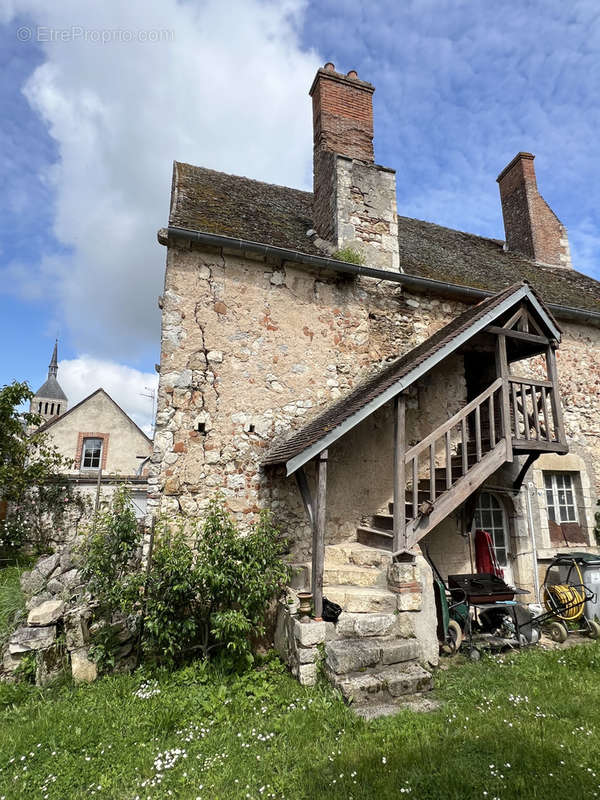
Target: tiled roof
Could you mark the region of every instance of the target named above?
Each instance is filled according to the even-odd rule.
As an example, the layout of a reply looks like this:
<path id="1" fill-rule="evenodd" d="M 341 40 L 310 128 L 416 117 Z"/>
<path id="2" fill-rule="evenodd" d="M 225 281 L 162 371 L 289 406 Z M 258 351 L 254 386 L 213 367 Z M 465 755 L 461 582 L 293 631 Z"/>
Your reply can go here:
<path id="1" fill-rule="evenodd" d="M 312 193 L 292 189 L 176 162 L 174 173 L 173 200 L 169 224 L 173 226 L 238 238 L 286 248 L 313 255 L 323 255 L 305 234 L 312 226 Z M 408 274 L 497 292 L 524 278 L 538 289 L 546 302 L 595 311 L 600 310 L 600 282 L 571 269 L 542 267 L 518 254 L 505 251 L 501 241 L 460 232 L 427 222 L 398 217 L 400 261 L 403 270 Z"/>
<path id="2" fill-rule="evenodd" d="M 312 193 L 235 176 L 175 161 L 173 202 L 169 225 L 210 233 L 239 238 L 317 255 L 324 255 L 313 246 L 307 232 L 312 226 Z"/>
<path id="3" fill-rule="evenodd" d="M 500 292 L 470 308 L 412 350 L 391 362 L 356 387 L 348 394 L 332 404 L 316 417 L 286 439 L 274 445 L 263 460 L 264 465 L 286 463 L 323 439 L 328 434 L 385 392 L 430 358 L 446 345 L 451 343 L 470 328 L 487 313 L 491 312 L 525 285 L 520 283 Z M 553 323 L 554 321 L 548 309 L 543 308 Z M 530 291 L 541 301 L 536 292 L 529 287 Z M 522 296 L 518 293 L 515 302 Z"/>
<path id="4" fill-rule="evenodd" d="M 49 375 L 44 384 L 39 388 L 35 394 L 35 398 L 55 400 L 67 400 L 67 397 L 58 382 L 57 378 L 53 375 Z"/>

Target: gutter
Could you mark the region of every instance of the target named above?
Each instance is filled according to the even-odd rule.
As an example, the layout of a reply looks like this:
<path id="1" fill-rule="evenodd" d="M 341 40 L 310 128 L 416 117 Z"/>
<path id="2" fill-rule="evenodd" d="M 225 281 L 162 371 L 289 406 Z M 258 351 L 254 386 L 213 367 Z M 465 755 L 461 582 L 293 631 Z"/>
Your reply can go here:
<path id="1" fill-rule="evenodd" d="M 250 253 L 266 257 L 268 256 L 316 268 L 332 270 L 338 273 L 360 276 L 401 284 L 408 289 L 418 292 L 431 292 L 448 298 L 471 302 L 477 302 L 493 295 L 495 292 L 402 273 L 397 273 L 365 266 L 348 263 L 334 258 L 303 253 L 295 250 L 259 243 L 237 238 L 202 232 L 170 225 L 167 230 L 161 229 L 158 234 L 158 242 L 167 246 L 169 239 L 182 240 L 214 247 L 220 247 L 239 253 Z M 600 328 L 600 312 L 593 311 L 550 303 L 545 303 L 556 317 L 568 321 L 590 324 Z"/>

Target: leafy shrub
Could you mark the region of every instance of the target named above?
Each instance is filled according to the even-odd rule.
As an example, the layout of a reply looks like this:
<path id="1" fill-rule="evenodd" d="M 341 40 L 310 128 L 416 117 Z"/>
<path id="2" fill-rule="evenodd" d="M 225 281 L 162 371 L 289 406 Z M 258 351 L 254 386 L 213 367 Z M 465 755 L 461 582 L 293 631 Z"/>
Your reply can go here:
<path id="1" fill-rule="evenodd" d="M 200 654 L 206 660 L 224 651 L 234 658 L 250 658 L 250 638 L 264 634 L 264 618 L 269 600 L 283 588 L 288 578 L 288 569 L 282 558 L 286 546 L 265 511 L 248 535 L 241 535 L 218 498 L 211 502 L 203 525 L 199 531 L 195 522 L 182 519 L 170 525 L 164 520 L 156 527 L 152 559 L 147 569 L 142 569 L 141 536 L 125 489 L 115 493 L 111 509 L 98 515 L 85 541 L 82 573 L 98 606 L 107 631 L 114 613 L 119 611 L 136 620 L 143 652 L 154 660 L 170 665 L 183 662 L 188 656 Z M 106 668 L 111 665 L 110 641 L 100 627 L 93 649 L 95 655 Z"/>
<path id="2" fill-rule="evenodd" d="M 111 612 L 131 604 L 131 590 L 137 586 L 136 573 L 140 566 L 141 546 L 143 530 L 137 521 L 131 502 L 131 496 L 127 487 L 120 487 L 115 491 L 108 509 L 97 511 L 89 528 L 86 533 L 81 547 L 82 563 L 81 574 L 88 585 L 88 589 L 100 606 Z"/>
<path id="3" fill-rule="evenodd" d="M 250 657 L 250 636 L 264 634 L 264 618 L 269 600 L 283 588 L 288 578 L 288 569 L 282 559 L 284 544 L 277 530 L 272 526 L 268 513 L 264 512 L 256 525 L 245 537 L 241 534 L 218 500 L 212 500 L 202 530 L 190 540 L 181 526 L 170 536 L 165 533 L 158 539 L 146 583 L 144 629 L 144 649 L 160 659 L 172 663 L 179 662 L 189 653 L 198 652 L 206 659 L 225 649 L 233 656 Z"/>
<path id="4" fill-rule="evenodd" d="M 21 413 L 18 408 L 32 399 L 33 393 L 26 383 L 14 382 L 0 388 L 0 500 L 6 507 L 6 518 L 0 521 L 0 554 L 4 560 L 13 560 L 23 548 L 38 553 L 47 552 L 53 538 L 60 538 L 66 523 L 78 523 L 86 510 L 85 500 L 71 485 L 64 473 L 73 462 L 62 457 L 45 432 L 37 430 L 43 420 L 41 416 L 29 412 Z"/>

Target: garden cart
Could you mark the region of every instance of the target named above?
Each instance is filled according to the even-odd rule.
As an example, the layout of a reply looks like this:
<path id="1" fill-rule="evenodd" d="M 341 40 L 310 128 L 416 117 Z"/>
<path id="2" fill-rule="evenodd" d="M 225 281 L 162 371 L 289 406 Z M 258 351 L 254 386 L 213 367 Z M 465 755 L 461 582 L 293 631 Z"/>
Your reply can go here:
<path id="1" fill-rule="evenodd" d="M 595 611 L 597 595 L 584 581 L 583 572 L 591 565 L 600 565 L 600 558 L 586 553 L 574 553 L 570 554 L 557 554 L 547 568 L 542 589 L 542 596 L 546 611 L 531 620 L 532 625 L 541 626 L 547 623 L 550 636 L 555 642 L 563 643 L 571 633 L 582 633 L 594 639 L 600 638 L 600 623 L 591 614 Z M 557 567 L 560 575 L 559 583 L 553 582 L 553 570 L 555 577 Z M 582 625 L 574 626 L 579 620 L 583 621 Z M 586 610 L 590 615 L 586 615 Z"/>

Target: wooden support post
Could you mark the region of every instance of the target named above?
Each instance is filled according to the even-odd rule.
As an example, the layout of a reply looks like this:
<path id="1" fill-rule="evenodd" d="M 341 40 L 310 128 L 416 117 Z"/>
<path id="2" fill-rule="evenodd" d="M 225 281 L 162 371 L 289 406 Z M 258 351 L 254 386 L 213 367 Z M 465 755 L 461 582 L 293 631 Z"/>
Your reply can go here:
<path id="1" fill-rule="evenodd" d="M 566 443 L 566 438 L 563 421 L 559 386 L 555 351 L 556 343 L 552 343 L 547 349 L 546 354 L 546 358 L 548 378 L 552 383 L 552 389 L 550 395 L 552 413 L 554 424 L 556 439 L 563 444 Z"/>
<path id="2" fill-rule="evenodd" d="M 405 465 L 406 440 L 405 435 L 405 398 L 399 393 L 394 399 L 394 473 L 393 496 L 394 505 L 393 524 L 393 552 L 397 552 L 401 549 L 406 549 L 406 520 L 405 516 L 406 488 Z M 413 514 L 416 518 L 416 509 L 413 509 Z"/>
<path id="3" fill-rule="evenodd" d="M 497 336 L 496 341 L 496 359 L 497 375 L 502 379 L 501 396 L 501 406 L 502 434 L 506 443 L 506 459 L 509 463 L 513 461 L 512 439 L 510 409 L 507 351 L 506 348 L 506 340 L 505 336 Z M 515 409 L 515 426 L 517 425 L 516 408 Z"/>
<path id="4" fill-rule="evenodd" d="M 317 458 L 316 522 L 313 529 L 312 562 L 312 587 L 314 610 L 315 619 L 322 619 L 323 599 L 323 582 L 325 541 L 326 511 L 327 469 L 328 451 L 323 450 Z"/>

